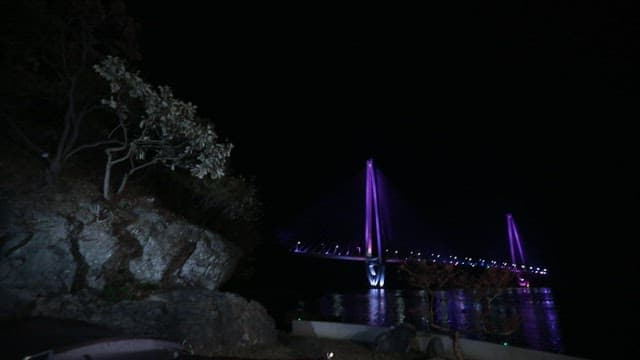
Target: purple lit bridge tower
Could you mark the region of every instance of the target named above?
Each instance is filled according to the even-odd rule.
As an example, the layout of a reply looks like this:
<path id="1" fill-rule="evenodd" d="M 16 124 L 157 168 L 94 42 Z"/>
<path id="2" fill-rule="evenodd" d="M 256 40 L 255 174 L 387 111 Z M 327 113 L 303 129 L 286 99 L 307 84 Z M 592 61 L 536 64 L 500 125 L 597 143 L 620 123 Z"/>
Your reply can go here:
<path id="1" fill-rule="evenodd" d="M 509 245 L 510 249 L 511 261 L 514 267 L 519 263 L 523 269 L 526 263 L 524 254 L 518 231 L 514 220 L 512 214 L 508 213 L 506 215 L 507 222 L 507 226 Z M 519 285 L 529 287 L 529 281 L 524 278 L 523 271 L 519 268 L 516 267 L 515 271 L 518 275 Z"/>
<path id="2" fill-rule="evenodd" d="M 378 200 L 379 196 L 376 178 L 375 169 L 373 165 L 373 159 L 367 160 L 366 173 L 365 200 L 365 228 L 364 235 L 366 254 L 366 267 L 367 275 L 370 286 L 375 287 L 383 287 L 385 279 L 385 262 L 383 258 L 382 239 L 382 234 L 380 220 L 380 208 Z"/>

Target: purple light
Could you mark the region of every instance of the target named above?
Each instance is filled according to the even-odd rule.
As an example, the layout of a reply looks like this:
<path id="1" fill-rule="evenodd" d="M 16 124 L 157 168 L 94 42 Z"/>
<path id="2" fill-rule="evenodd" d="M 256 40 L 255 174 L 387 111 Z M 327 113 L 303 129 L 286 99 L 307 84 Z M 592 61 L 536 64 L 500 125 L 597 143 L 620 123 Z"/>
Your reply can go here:
<path id="1" fill-rule="evenodd" d="M 516 224 L 511 214 L 507 214 L 507 221 L 508 233 L 510 249 L 512 264 L 515 269 L 518 273 L 526 272 L 528 268 L 524 265 L 526 262 L 524 253 L 520 239 Z M 521 287 L 529 287 L 530 285 L 529 281 L 521 276 L 519 282 Z M 517 258 L 518 254 L 520 259 L 520 268 L 522 269 L 517 269 L 516 264 L 518 264 Z M 529 270 L 533 270 L 533 266 L 529 266 Z M 539 273 L 536 270 L 535 273 Z"/>
<path id="2" fill-rule="evenodd" d="M 511 221 L 513 232 L 514 233 L 517 246 L 520 257 L 521 257 L 522 263 L 526 263 L 525 259 L 524 254 L 519 236 L 515 222 L 512 217 Z"/>
<path id="3" fill-rule="evenodd" d="M 525 258 L 520 239 L 515 222 L 513 218 L 512 214 L 508 213 L 507 215 L 507 220 L 508 234 L 510 249 L 512 263 L 518 263 L 516 256 L 514 242 L 517 247 L 518 253 L 522 264 L 526 263 Z"/>
<path id="4" fill-rule="evenodd" d="M 372 225 L 372 205 L 373 198 L 371 194 L 372 192 L 372 182 L 371 180 L 373 171 L 372 166 L 372 160 L 368 160 L 367 163 L 366 178 L 365 201 L 365 246 L 367 250 L 366 256 L 372 256 L 372 233 L 371 229 Z"/>
<path id="5" fill-rule="evenodd" d="M 372 189 L 373 199 L 373 205 L 375 217 L 376 234 L 377 242 L 377 248 L 378 256 L 381 257 L 380 249 L 382 249 L 381 240 L 380 221 L 378 201 L 378 191 L 376 181 L 375 173 L 372 166 L 372 160 L 370 160 L 371 176 Z"/>
<path id="6" fill-rule="evenodd" d="M 382 241 L 380 221 L 380 212 L 378 200 L 378 192 L 374 167 L 373 166 L 373 160 L 367 160 L 365 195 L 365 242 L 368 272 L 367 272 L 370 285 L 382 287 L 384 284 L 384 262 L 382 258 Z M 376 239 L 375 257 L 374 258 L 373 239 L 374 235 Z"/>
<path id="7" fill-rule="evenodd" d="M 507 220 L 508 236 L 510 251 L 512 263 L 515 264 L 516 262 L 515 254 L 514 250 L 513 241 L 513 231 L 511 225 L 512 214 L 507 214 Z"/>

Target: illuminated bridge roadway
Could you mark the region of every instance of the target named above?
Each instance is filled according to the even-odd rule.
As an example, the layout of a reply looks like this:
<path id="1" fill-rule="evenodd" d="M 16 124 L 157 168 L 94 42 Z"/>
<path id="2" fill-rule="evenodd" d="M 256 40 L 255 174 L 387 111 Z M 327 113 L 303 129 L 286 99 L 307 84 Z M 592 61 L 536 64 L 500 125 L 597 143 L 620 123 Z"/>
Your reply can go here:
<path id="1" fill-rule="evenodd" d="M 416 251 L 411 251 L 407 253 L 400 253 L 398 250 L 392 251 L 385 249 L 384 263 L 401 263 L 411 261 L 424 261 L 445 264 L 451 264 L 455 266 L 463 266 L 483 268 L 492 268 L 509 269 L 526 274 L 547 275 L 549 270 L 543 267 L 511 263 L 489 259 L 452 256 L 441 256 L 440 254 L 432 253 L 425 256 L 422 252 Z M 349 248 L 341 248 L 340 245 L 306 245 L 302 242 L 298 241 L 295 246 L 291 251 L 295 254 L 303 255 L 327 259 L 353 261 L 366 261 L 367 257 L 362 252 L 361 247 Z"/>

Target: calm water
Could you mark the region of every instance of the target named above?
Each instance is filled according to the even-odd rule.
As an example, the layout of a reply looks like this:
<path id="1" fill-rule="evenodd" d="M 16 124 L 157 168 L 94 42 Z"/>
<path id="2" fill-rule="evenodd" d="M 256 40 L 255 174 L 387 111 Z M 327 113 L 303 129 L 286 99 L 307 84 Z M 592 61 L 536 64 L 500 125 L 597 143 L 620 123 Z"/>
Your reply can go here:
<path id="1" fill-rule="evenodd" d="M 470 290 L 461 290 L 441 291 L 436 294 L 434 321 L 438 324 L 458 329 L 467 337 L 501 343 L 506 342 L 511 345 L 553 352 L 563 352 L 563 347 L 558 316 L 551 289 L 547 288 L 513 288 L 505 291 L 501 296 L 494 300 L 490 317 L 498 322 L 508 318 L 515 314 L 520 314 L 519 329 L 509 336 L 487 335 L 477 329 L 484 318 L 480 314 L 480 303 L 474 298 Z M 404 322 L 411 323 L 419 329 L 425 329 L 426 323 L 425 317 L 426 305 L 423 291 L 409 290 L 370 289 L 358 292 L 327 294 L 316 300 L 304 304 L 305 311 L 323 318 L 346 322 L 383 326 L 389 326 Z"/>

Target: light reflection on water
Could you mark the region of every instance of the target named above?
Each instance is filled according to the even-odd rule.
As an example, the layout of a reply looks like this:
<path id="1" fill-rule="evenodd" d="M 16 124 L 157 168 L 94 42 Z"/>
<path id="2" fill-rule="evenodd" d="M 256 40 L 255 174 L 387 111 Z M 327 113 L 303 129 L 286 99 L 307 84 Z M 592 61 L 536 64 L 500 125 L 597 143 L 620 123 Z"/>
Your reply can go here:
<path id="1" fill-rule="evenodd" d="M 553 352 L 563 352 L 559 321 L 551 290 L 547 288 L 509 288 L 493 302 L 491 317 L 504 320 L 515 314 L 519 315 L 521 320 L 517 331 L 509 336 L 488 335 L 478 330 L 483 318 L 480 314 L 481 306 L 470 290 L 454 290 L 437 292 L 435 298 L 435 322 L 446 327 L 459 329 L 466 337 L 502 343 L 506 341 L 512 345 Z M 338 321 L 367 324 L 379 326 L 389 326 L 404 322 L 411 323 L 419 329 L 425 329 L 427 306 L 423 291 L 410 290 L 371 289 L 363 292 L 325 295 L 316 302 L 308 303 L 305 307 L 307 311 Z"/>

